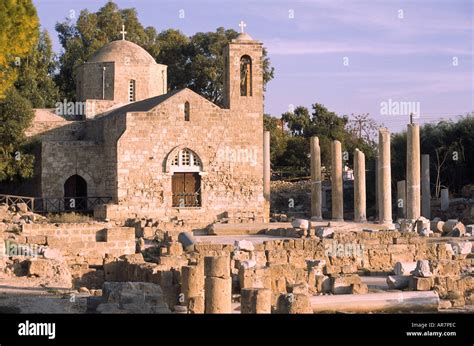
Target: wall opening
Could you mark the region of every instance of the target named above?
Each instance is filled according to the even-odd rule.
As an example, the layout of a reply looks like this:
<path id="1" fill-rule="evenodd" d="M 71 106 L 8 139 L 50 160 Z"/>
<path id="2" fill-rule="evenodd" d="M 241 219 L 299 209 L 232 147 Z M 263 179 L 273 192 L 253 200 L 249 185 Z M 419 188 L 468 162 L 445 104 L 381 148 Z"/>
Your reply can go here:
<path id="1" fill-rule="evenodd" d="M 184 120 L 186 121 L 190 121 L 190 105 L 188 101 L 186 101 L 184 105 Z"/>
<path id="2" fill-rule="evenodd" d="M 172 207 L 178 207 L 182 208 L 191 207 L 201 207 L 201 176 L 202 166 L 200 158 L 191 150 L 186 148 L 181 150 L 173 157 L 171 162 L 172 182 Z"/>
<path id="3" fill-rule="evenodd" d="M 135 80 L 130 80 L 129 83 L 129 90 L 128 101 L 131 102 L 135 102 L 136 98 L 135 93 Z"/>
<path id="4" fill-rule="evenodd" d="M 69 177 L 64 184 L 64 204 L 65 210 L 76 210 L 78 211 L 87 210 L 87 184 L 84 178 L 78 175 L 74 175 Z"/>
<path id="5" fill-rule="evenodd" d="M 240 82 L 241 96 L 252 96 L 252 62 L 251 58 L 247 55 L 245 55 L 241 57 L 240 62 Z"/>

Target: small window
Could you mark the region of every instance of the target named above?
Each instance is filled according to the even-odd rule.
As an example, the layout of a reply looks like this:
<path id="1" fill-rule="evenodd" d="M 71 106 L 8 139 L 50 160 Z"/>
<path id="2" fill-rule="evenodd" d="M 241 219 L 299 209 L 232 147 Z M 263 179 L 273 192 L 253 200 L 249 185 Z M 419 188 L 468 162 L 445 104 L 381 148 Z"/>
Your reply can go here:
<path id="1" fill-rule="evenodd" d="M 190 121 L 190 106 L 189 102 L 186 101 L 184 105 L 184 120 L 186 121 Z"/>
<path id="2" fill-rule="evenodd" d="M 129 99 L 128 97 L 129 102 L 135 102 L 135 80 L 130 80 L 129 83 Z"/>
<path id="3" fill-rule="evenodd" d="M 240 64 L 240 74 L 241 80 L 240 82 L 241 96 L 252 96 L 252 63 L 251 58 L 247 55 L 245 55 L 241 57 Z"/>

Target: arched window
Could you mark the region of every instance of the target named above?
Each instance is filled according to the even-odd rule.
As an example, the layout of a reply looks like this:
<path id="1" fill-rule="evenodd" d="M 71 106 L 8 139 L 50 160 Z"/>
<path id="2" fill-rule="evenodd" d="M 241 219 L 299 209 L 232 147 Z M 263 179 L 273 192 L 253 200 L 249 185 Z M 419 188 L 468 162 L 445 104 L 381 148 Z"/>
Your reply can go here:
<path id="1" fill-rule="evenodd" d="M 240 69 L 241 81 L 240 86 L 241 92 L 241 96 L 252 96 L 252 62 L 251 58 L 247 55 L 245 55 L 241 57 L 240 62 Z"/>
<path id="2" fill-rule="evenodd" d="M 171 172 L 201 172 L 201 161 L 197 154 L 188 148 L 184 148 L 177 153 L 173 158 L 171 162 Z"/>
<path id="3" fill-rule="evenodd" d="M 184 120 L 186 121 L 190 121 L 190 106 L 189 102 L 186 101 L 184 105 Z"/>
<path id="4" fill-rule="evenodd" d="M 186 148 L 179 151 L 173 158 L 171 162 L 172 182 L 172 206 L 180 208 L 195 207 L 201 207 L 201 177 L 199 173 L 202 167 L 201 161 L 196 153 L 189 149 Z"/>
<path id="5" fill-rule="evenodd" d="M 135 102 L 135 80 L 130 80 L 129 83 L 129 90 L 128 101 L 131 102 Z"/>

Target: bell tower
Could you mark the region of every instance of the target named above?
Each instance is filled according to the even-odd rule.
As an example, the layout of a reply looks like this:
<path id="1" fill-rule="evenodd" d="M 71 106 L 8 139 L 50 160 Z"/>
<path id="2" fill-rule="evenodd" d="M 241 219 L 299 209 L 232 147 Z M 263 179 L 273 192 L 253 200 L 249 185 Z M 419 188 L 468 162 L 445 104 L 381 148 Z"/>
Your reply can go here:
<path id="1" fill-rule="evenodd" d="M 237 38 L 232 40 L 224 49 L 224 103 L 224 107 L 233 110 L 244 110 L 250 112 L 261 112 L 263 115 L 263 78 L 262 55 L 262 43 L 251 38 L 248 34 L 243 32 L 243 28 L 247 25 L 241 21 L 240 26 L 242 31 Z"/>

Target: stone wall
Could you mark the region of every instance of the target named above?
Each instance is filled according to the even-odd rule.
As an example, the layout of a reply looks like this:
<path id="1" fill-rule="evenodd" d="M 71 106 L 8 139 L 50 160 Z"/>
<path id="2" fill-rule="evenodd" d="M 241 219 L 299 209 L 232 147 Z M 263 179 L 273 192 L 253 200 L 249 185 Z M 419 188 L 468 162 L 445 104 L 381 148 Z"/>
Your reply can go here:
<path id="1" fill-rule="evenodd" d="M 22 224 L 21 233 L 10 240 L 16 244 L 25 244 L 30 247 L 44 246 L 58 252 L 59 257 L 65 260 L 71 272 L 73 286 L 77 287 L 86 286 L 99 289 L 105 280 L 103 265 L 108 259 L 135 253 L 135 228 L 123 227 L 116 227 L 98 223 L 96 224 Z"/>
<path id="2" fill-rule="evenodd" d="M 261 117 L 243 117 L 220 108 L 186 88 L 148 113 L 126 113 L 126 131 L 118 138 L 117 157 L 117 198 L 119 205 L 110 205 L 100 214 L 112 219 L 124 219 L 140 215 L 150 217 L 185 217 L 209 223 L 221 217 L 227 217 L 236 213 L 250 213 L 249 219 L 263 220 L 263 190 L 262 145 L 263 137 Z M 181 148 L 189 148 L 197 154 L 202 162 L 201 178 L 202 208 L 172 208 L 172 200 L 170 162 Z M 190 103 L 190 121 L 184 121 L 183 106 L 186 101 Z M 237 152 L 246 152 L 247 156 L 236 157 Z"/>

